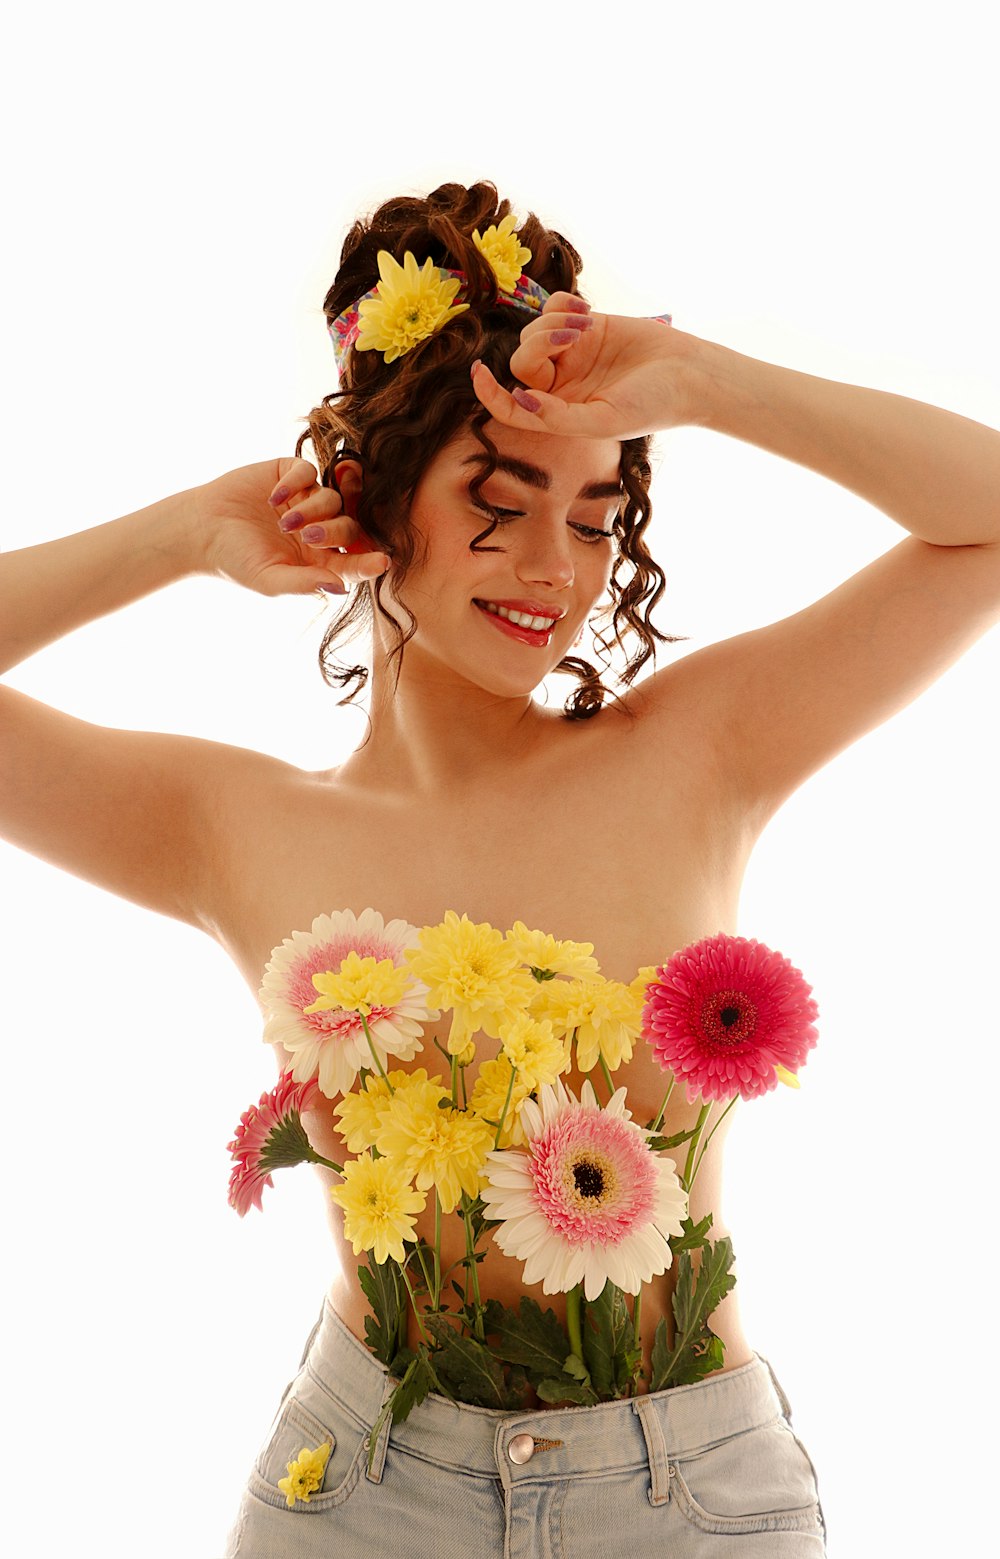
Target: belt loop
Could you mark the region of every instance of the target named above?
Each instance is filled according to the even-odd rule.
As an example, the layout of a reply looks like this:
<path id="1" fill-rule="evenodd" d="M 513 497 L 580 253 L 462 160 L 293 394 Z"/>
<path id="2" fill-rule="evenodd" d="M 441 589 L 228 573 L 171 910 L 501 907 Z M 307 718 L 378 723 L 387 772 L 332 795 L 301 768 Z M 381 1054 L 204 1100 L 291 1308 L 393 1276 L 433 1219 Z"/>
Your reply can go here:
<path id="1" fill-rule="evenodd" d="M 650 1475 L 649 1503 L 654 1507 L 669 1502 L 670 1489 L 668 1455 L 661 1425 L 656 1406 L 647 1393 L 633 1398 L 633 1408 L 640 1420 L 646 1444 L 649 1461 Z"/>
<path id="2" fill-rule="evenodd" d="M 777 1378 L 769 1361 L 763 1356 L 758 1353 L 757 1357 L 766 1364 L 772 1381 L 781 1404 L 784 1416 L 790 1425 L 791 1422 L 791 1406 L 780 1383 Z"/>
<path id="3" fill-rule="evenodd" d="M 372 1482 L 381 1483 L 392 1420 L 391 1410 L 385 1417 L 380 1430 L 370 1472 L 367 1466 L 371 1440 L 371 1431 L 365 1436 L 364 1445 L 366 1476 Z M 384 1386 L 382 1401 L 376 1420 L 397 1386 L 399 1382 L 387 1374 Z"/>

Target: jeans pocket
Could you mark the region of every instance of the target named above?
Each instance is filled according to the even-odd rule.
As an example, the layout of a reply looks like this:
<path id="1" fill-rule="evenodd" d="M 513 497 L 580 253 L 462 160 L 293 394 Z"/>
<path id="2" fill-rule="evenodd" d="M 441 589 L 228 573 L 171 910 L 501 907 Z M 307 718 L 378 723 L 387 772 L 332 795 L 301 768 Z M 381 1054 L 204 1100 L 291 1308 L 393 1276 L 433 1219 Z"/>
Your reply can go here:
<path id="1" fill-rule="evenodd" d="M 306 1371 L 295 1379 L 249 1476 L 248 1489 L 255 1498 L 287 1512 L 290 1518 L 320 1514 L 344 1503 L 357 1487 L 367 1451 L 368 1426 Z M 306 1499 L 299 1497 L 289 1507 L 287 1494 L 279 1486 L 279 1481 L 289 1476 L 289 1465 L 301 1457 L 303 1450 L 315 1451 L 327 1444 L 331 1447 L 320 1485 Z"/>
<path id="2" fill-rule="evenodd" d="M 671 1493 L 687 1520 L 699 1529 L 717 1535 L 784 1531 L 822 1534 L 823 1524 L 816 1482 L 811 1460 L 782 1417 L 749 1431 L 739 1433 L 693 1454 L 669 1459 Z"/>

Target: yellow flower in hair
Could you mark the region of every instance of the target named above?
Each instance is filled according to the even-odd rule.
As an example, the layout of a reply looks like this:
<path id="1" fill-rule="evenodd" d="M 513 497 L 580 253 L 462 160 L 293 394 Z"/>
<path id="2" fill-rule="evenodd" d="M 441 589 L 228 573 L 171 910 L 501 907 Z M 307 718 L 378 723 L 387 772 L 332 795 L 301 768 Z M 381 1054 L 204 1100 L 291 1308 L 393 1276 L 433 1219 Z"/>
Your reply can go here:
<path id="1" fill-rule="evenodd" d="M 326 1441 L 316 1449 L 302 1448 L 297 1459 L 286 1464 L 288 1476 L 278 1481 L 278 1488 L 285 1494 L 287 1507 L 293 1507 L 297 1499 L 309 1504 L 311 1495 L 321 1488 L 333 1443 Z"/>
<path id="2" fill-rule="evenodd" d="M 388 251 L 380 250 L 378 256 L 380 280 L 377 297 L 363 300 L 359 306 L 359 333 L 355 345 L 355 351 L 382 350 L 386 364 L 393 362 L 469 307 L 465 304 L 452 305 L 461 284 L 457 278 L 444 278 L 429 257 L 420 270 L 411 251 L 405 251 L 403 266 L 399 265 Z"/>
<path id="3" fill-rule="evenodd" d="M 478 229 L 473 232 L 473 242 L 493 269 L 500 290 L 510 293 L 514 291 L 525 266 L 531 259 L 531 251 L 520 243 L 519 234 L 514 231 L 514 214 L 509 214 L 497 225 L 491 225 L 481 237 Z"/>

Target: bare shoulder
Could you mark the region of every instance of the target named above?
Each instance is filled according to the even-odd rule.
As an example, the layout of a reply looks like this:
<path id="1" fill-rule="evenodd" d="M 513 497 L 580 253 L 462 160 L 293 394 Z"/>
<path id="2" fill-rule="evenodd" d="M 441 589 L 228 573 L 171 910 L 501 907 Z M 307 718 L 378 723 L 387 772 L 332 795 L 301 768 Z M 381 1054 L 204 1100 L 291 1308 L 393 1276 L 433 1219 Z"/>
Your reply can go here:
<path id="1" fill-rule="evenodd" d="M 98 886 L 148 908 L 212 932 L 220 886 L 233 869 L 234 844 L 260 796 L 294 784 L 301 771 L 263 753 L 185 735 L 107 727 L 77 718 L 4 686 L 0 690 L 0 834 L 12 844 Z"/>

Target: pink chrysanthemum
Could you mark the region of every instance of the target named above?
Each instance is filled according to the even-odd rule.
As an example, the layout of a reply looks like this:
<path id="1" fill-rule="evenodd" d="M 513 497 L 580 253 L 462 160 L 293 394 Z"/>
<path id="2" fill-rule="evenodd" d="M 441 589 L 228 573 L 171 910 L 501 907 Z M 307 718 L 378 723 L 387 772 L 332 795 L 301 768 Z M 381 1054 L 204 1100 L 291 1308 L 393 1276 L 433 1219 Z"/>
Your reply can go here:
<path id="1" fill-rule="evenodd" d="M 262 1210 L 262 1188 L 274 1186 L 270 1170 L 303 1162 L 310 1147 L 301 1122 L 301 1113 L 312 1105 L 319 1090 L 317 1079 L 296 1084 L 290 1072 L 284 1072 L 274 1090 L 262 1095 L 258 1105 L 253 1105 L 242 1115 L 233 1141 L 227 1146 L 235 1161 L 230 1178 L 228 1201 L 242 1218 L 252 1205 Z"/>
<path id="2" fill-rule="evenodd" d="M 633 1123 L 624 1103 L 626 1088 L 619 1088 L 603 1110 L 589 1081 L 584 1082 L 579 1102 L 558 1078 L 554 1087 L 542 1085 L 539 1105 L 529 1098 L 521 1105 L 521 1121 L 527 1133 L 529 1152 L 491 1151 L 483 1174 L 489 1182 L 480 1193 L 490 1219 L 501 1220 L 493 1235 L 502 1252 L 525 1261 L 524 1283 L 543 1282 L 543 1293 L 568 1292 L 582 1282 L 587 1300 L 597 1299 L 609 1280 L 625 1292 L 637 1294 L 643 1284 L 672 1265 L 669 1235 L 680 1235 L 688 1204 L 671 1159 L 657 1156 L 647 1147 L 648 1132 Z"/>
<path id="3" fill-rule="evenodd" d="M 362 1068 L 374 1065 L 360 1014 L 338 1008 L 307 1013 L 303 1010 L 317 1001 L 312 975 L 340 971 L 342 961 L 353 951 L 361 958 L 391 959 L 396 966 L 404 967 L 404 949 L 418 946 L 419 929 L 398 918 L 385 924 L 381 914 L 370 907 L 357 916 L 350 909 L 316 917 L 309 932 L 296 931 L 272 951 L 259 992 L 265 1012 L 264 1042 L 281 1044 L 292 1054 L 291 1073 L 298 1082 L 317 1076 L 321 1091 L 330 1099 L 349 1092 Z M 438 1019 L 439 1012 L 426 1006 L 427 987 L 413 978 L 404 998 L 390 1007 L 374 1006 L 366 1019 L 381 1065 L 388 1070 L 388 1057 L 409 1061 L 422 1048 L 422 1024 Z"/>
<path id="4" fill-rule="evenodd" d="M 813 1021 L 819 1012 L 806 980 L 787 958 L 755 940 L 721 933 L 680 949 L 661 967 L 648 985 L 643 1014 L 643 1032 L 661 1066 L 686 1083 L 688 1102 L 727 1099 L 738 1093 L 745 1101 L 776 1088 L 779 1067 L 794 1075 L 818 1040 Z"/>

